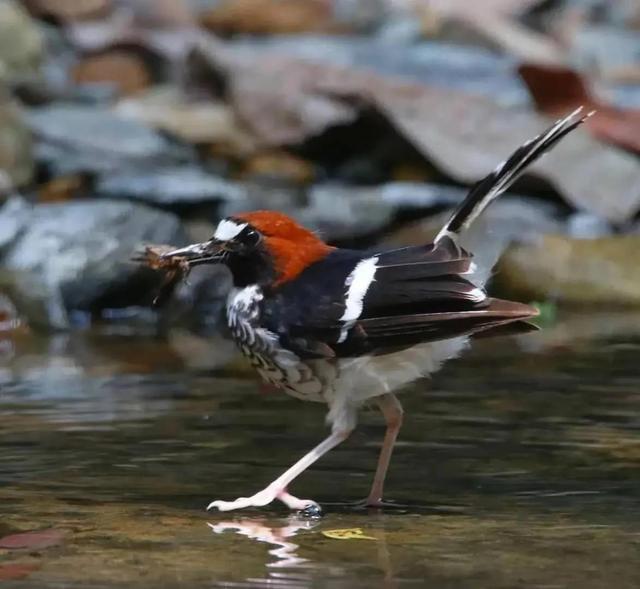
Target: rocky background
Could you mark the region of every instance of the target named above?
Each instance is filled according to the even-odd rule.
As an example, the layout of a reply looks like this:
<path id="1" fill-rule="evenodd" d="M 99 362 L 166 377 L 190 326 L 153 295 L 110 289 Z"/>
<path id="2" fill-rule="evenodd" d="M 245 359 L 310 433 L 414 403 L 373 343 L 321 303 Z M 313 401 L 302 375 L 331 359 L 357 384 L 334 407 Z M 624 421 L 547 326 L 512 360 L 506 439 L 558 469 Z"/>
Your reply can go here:
<path id="1" fill-rule="evenodd" d="M 229 281 L 218 269 L 199 269 L 162 310 L 149 308 L 161 277 L 128 261 L 142 243 L 184 244 L 209 238 L 219 217 L 242 210 L 264 208 L 284 210 L 338 245 L 413 244 L 428 240 L 471 183 L 481 178 L 517 146 L 578 105 L 599 111 L 583 128 L 569 137 L 487 212 L 477 234 L 491 233 L 491 248 L 507 248 L 493 279 L 492 291 L 550 305 L 640 306 L 640 224 L 640 5 L 634 0 L 179 0 L 1 0 L 0 13 L 0 333 L 81 329 L 94 324 L 159 333 L 175 327 L 202 334 L 214 332 Z"/>

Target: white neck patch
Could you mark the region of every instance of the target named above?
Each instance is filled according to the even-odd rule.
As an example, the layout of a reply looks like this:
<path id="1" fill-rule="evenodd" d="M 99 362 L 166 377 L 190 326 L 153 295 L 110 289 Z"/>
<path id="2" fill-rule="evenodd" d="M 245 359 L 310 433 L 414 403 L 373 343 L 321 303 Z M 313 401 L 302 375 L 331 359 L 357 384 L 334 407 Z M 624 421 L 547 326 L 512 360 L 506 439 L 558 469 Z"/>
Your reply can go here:
<path id="1" fill-rule="evenodd" d="M 247 225 L 247 223 L 238 223 L 229 219 L 224 219 L 219 222 L 213 237 L 217 240 L 224 241 L 228 241 L 234 239 Z"/>

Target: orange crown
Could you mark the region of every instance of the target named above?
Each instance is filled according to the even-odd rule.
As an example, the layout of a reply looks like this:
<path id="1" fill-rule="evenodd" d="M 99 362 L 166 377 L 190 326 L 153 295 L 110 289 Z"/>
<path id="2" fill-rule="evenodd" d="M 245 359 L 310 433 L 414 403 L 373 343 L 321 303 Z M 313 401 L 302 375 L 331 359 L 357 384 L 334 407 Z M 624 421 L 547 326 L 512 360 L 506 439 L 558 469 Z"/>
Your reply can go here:
<path id="1" fill-rule="evenodd" d="M 264 237 L 266 247 L 273 257 L 277 274 L 276 285 L 292 280 L 311 264 L 327 256 L 334 248 L 328 245 L 311 231 L 305 228 L 283 213 L 272 211 L 256 211 L 234 215 L 237 220 L 248 223 L 261 233 Z"/>

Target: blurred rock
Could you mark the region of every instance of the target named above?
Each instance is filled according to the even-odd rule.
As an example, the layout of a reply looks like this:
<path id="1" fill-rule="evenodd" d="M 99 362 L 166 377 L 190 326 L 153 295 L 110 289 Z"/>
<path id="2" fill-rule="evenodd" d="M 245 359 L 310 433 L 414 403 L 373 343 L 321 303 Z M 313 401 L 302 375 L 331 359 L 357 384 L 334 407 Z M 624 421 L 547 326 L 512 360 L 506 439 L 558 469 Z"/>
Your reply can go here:
<path id="1" fill-rule="evenodd" d="M 607 75 L 613 72 L 632 67 L 638 68 L 638 57 L 640 53 L 640 36 L 637 31 L 625 30 L 621 28 L 607 25 L 588 25 L 576 28 L 571 49 L 573 61 L 578 67 L 589 68 Z"/>
<path id="2" fill-rule="evenodd" d="M 130 95 L 139 93 L 152 84 L 153 77 L 144 60 L 134 52 L 120 49 L 113 49 L 99 54 L 86 56 L 73 67 L 72 76 L 75 82 L 79 84 L 107 84 L 113 86 L 120 95 Z"/>
<path id="3" fill-rule="evenodd" d="M 592 239 L 607 236 L 612 234 L 613 230 L 610 224 L 601 218 L 586 212 L 576 212 L 567 218 L 567 231 L 568 235 L 574 238 L 587 239 Z"/>
<path id="4" fill-rule="evenodd" d="M 55 173 L 62 174 L 83 171 L 103 171 L 120 170 L 139 165 L 161 164 L 188 158 L 188 153 L 172 145 L 157 132 L 134 121 L 125 119 L 102 108 L 68 104 L 58 104 L 30 110 L 26 120 L 39 141 L 36 152 L 38 159 L 49 165 Z"/>
<path id="5" fill-rule="evenodd" d="M 388 225 L 395 215 L 396 208 L 380 199 L 376 188 L 355 188 L 329 184 L 313 186 L 309 193 L 309 201 L 307 206 L 293 214 L 304 225 L 319 231 L 324 239 L 332 241 L 365 237 L 378 232 Z"/>
<path id="6" fill-rule="evenodd" d="M 175 88 L 167 87 L 157 87 L 143 95 L 119 101 L 115 110 L 118 115 L 167 132 L 189 143 L 204 144 L 212 144 L 230 155 L 243 156 L 255 150 L 255 141 L 239 122 L 233 110 L 227 104 L 210 100 L 196 100 L 188 98 Z"/>
<path id="7" fill-rule="evenodd" d="M 26 313 L 32 322 L 57 327 L 68 327 L 68 318 L 62 314 L 66 309 L 93 310 L 107 306 L 121 306 L 138 303 L 149 298 L 149 291 L 159 279 L 129 261 L 132 253 L 144 243 L 168 243 L 180 245 L 186 242 L 179 220 L 173 215 L 133 203 L 89 200 L 80 202 L 40 205 L 33 207 L 28 223 L 19 237 L 0 260 L 0 265 L 19 279 L 12 281 L 13 294 L 12 299 L 20 307 L 23 297 L 41 299 L 48 310 L 49 301 L 62 301 L 64 307 L 43 314 Z"/>
<path id="8" fill-rule="evenodd" d="M 4 94 L 4 90 L 0 87 L 0 194 L 6 194 L 14 187 L 19 187 L 29 183 L 33 177 L 34 169 L 32 141 L 31 134 L 18 109 Z"/>
<path id="9" fill-rule="evenodd" d="M 247 160 L 242 169 L 240 176 L 247 179 L 272 181 L 296 184 L 308 184 L 314 180 L 316 173 L 313 163 L 283 150 L 272 150 L 274 151 L 261 152 L 254 155 Z"/>
<path id="10" fill-rule="evenodd" d="M 17 329 L 21 324 L 18 312 L 15 306 L 9 298 L 0 292 L 0 333 L 5 333 Z M 0 357 L 2 357 L 2 352 L 0 349 Z"/>
<path id="11" fill-rule="evenodd" d="M 614 236 L 590 240 L 578 240 L 560 236 L 547 235 L 533 243 L 517 245 L 509 249 L 501 261 L 496 279 L 502 289 L 526 298 L 537 300 L 553 299 L 559 302 L 577 305 L 586 304 L 605 306 L 640 306 L 640 267 L 633 252 L 637 252 L 640 247 L 640 235 Z"/>
<path id="12" fill-rule="evenodd" d="M 447 88 L 490 97 L 498 103 L 506 106 L 527 105 L 529 100 L 526 89 L 515 71 L 516 62 L 513 58 L 479 47 L 472 47 L 461 44 L 431 41 L 409 44 L 390 44 L 379 38 L 370 39 L 364 36 L 342 37 L 315 35 L 304 35 L 235 40 L 228 45 L 241 52 L 258 50 L 262 56 L 275 55 L 294 57 L 316 63 L 345 68 L 359 68 L 385 76 L 391 76 L 438 87 Z"/>
<path id="13" fill-rule="evenodd" d="M 161 206 L 190 205 L 208 202 L 226 202 L 243 200 L 246 192 L 241 185 L 228 181 L 209 173 L 194 165 L 175 167 L 164 167 L 151 171 L 127 171 L 102 177 L 96 185 L 95 190 L 98 195 L 113 198 L 123 198 L 139 200 Z"/>
<path id="14" fill-rule="evenodd" d="M 368 130 L 362 118 L 363 103 L 374 109 L 386 123 L 386 132 L 393 132 L 445 174 L 459 182 L 473 183 L 483 177 L 518 146 L 540 133 L 551 122 L 528 111 L 505 109 L 484 98 L 420 84 L 400 82 L 394 78 L 378 76 L 362 70 L 339 68 L 298 59 L 214 44 L 201 47 L 211 62 L 227 76 L 232 102 L 259 138 L 267 144 L 278 146 L 296 144 L 313 139 L 319 143 L 321 135 L 339 127 L 344 130 L 350 125 L 370 141 L 382 131 L 371 124 Z M 524 179 L 537 176 L 553 187 L 575 208 L 591 212 L 613 222 L 627 221 L 640 209 L 640 168 L 633 156 L 594 141 L 583 131 L 579 130 L 553 150 L 552 156 L 544 158 L 534 164 Z"/>
<path id="15" fill-rule="evenodd" d="M 0 4 L 0 79 L 8 80 L 13 83 L 27 81 L 37 76 L 43 57 L 43 41 L 40 33 L 36 25 L 19 3 L 12 0 L 3 0 Z"/>
<path id="16" fill-rule="evenodd" d="M 220 216 L 223 217 L 246 211 L 266 209 L 271 210 L 278 210 L 289 214 L 306 205 L 305 193 L 301 188 L 276 182 L 247 182 L 242 185 L 245 191 L 242 198 L 224 203 L 220 206 Z"/>
<path id="17" fill-rule="evenodd" d="M 32 207 L 22 198 L 17 196 L 13 196 L 6 201 L 0 209 L 0 255 L 12 244 L 25 229 L 31 217 Z"/>
<path id="18" fill-rule="evenodd" d="M 23 0 L 27 7 L 33 14 L 42 17 L 53 17 L 59 20 L 66 21 L 80 20 L 92 18 L 98 18 L 108 13 L 111 7 L 112 2 L 109 0 Z"/>

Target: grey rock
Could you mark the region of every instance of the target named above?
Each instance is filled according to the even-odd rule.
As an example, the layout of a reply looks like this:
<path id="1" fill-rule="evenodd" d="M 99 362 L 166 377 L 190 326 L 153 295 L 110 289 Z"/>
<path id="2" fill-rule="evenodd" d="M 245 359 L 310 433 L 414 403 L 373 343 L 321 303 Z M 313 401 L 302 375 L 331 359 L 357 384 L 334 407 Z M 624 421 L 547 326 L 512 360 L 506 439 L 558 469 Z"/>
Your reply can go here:
<path id="1" fill-rule="evenodd" d="M 0 86 L 0 194 L 7 194 L 13 187 L 27 185 L 33 178 L 34 167 L 31 132 L 26 125 L 20 112 L 8 97 L 4 95 L 5 89 Z"/>
<path id="2" fill-rule="evenodd" d="M 314 186 L 309 192 L 309 205 L 294 213 L 295 217 L 305 225 L 319 231 L 326 240 L 337 240 L 363 237 L 378 232 L 391 222 L 397 207 L 380 199 L 377 188 L 354 188 L 328 184 Z"/>
<path id="3" fill-rule="evenodd" d="M 567 231 L 568 235 L 574 238 L 589 239 L 604 237 L 613 233 L 611 225 L 605 220 L 595 215 L 585 212 L 576 212 L 569 216 L 567 220 Z"/>
<path id="4" fill-rule="evenodd" d="M 43 57 L 43 40 L 39 30 L 35 23 L 20 4 L 12 0 L 1 0 L 0 5 L 0 77 L 13 82 L 25 81 L 37 76 Z"/>
<path id="5" fill-rule="evenodd" d="M 130 283 L 141 271 L 140 267 L 128 261 L 132 254 L 144 243 L 168 243 L 180 245 L 186 241 L 178 218 L 173 215 L 138 204 L 123 202 L 89 200 L 80 202 L 38 205 L 34 208 L 27 228 L 5 255 L 1 262 L 5 269 L 38 285 L 43 299 L 61 300 L 65 309 L 90 310 L 107 295 L 126 303 L 128 295 L 135 296 L 127 290 Z M 53 316 L 49 324 L 57 325 L 61 322 Z M 14 289 L 21 290 L 21 284 L 17 281 Z"/>
<path id="6" fill-rule="evenodd" d="M 97 184 L 96 191 L 98 195 L 116 198 L 129 198 L 163 206 L 197 204 L 205 202 L 228 201 L 239 201 L 246 197 L 246 192 L 242 186 L 206 172 L 194 166 L 176 166 L 150 171 L 134 171 L 113 175 L 104 176 Z"/>
<path id="7" fill-rule="evenodd" d="M 24 199 L 18 196 L 13 196 L 7 200 L 0 209 L 0 254 L 16 240 L 19 235 L 26 227 L 30 219 L 33 208 Z"/>
<path id="8" fill-rule="evenodd" d="M 179 149 L 155 131 L 136 122 L 118 116 L 104 108 L 70 104 L 59 104 L 30 110 L 27 115 L 27 123 L 39 140 L 36 152 L 37 158 L 46 163 L 59 173 L 87 171 L 106 172 L 136 166 L 173 162 L 177 159 L 188 159 L 191 151 Z"/>
<path id="9" fill-rule="evenodd" d="M 487 49 L 450 43 L 436 42 L 424 42 L 412 44 L 391 44 L 382 39 L 371 39 L 364 37 L 336 37 L 317 35 L 292 35 L 256 40 L 244 40 L 234 41 L 231 46 L 240 50 L 244 48 L 248 51 L 259 49 L 264 52 L 300 58 L 313 62 L 348 68 L 365 69 L 386 76 L 391 76 L 434 86 L 490 97 L 496 102 L 505 106 L 530 105 L 528 91 L 516 73 L 517 62 L 511 57 L 500 55 Z"/>

